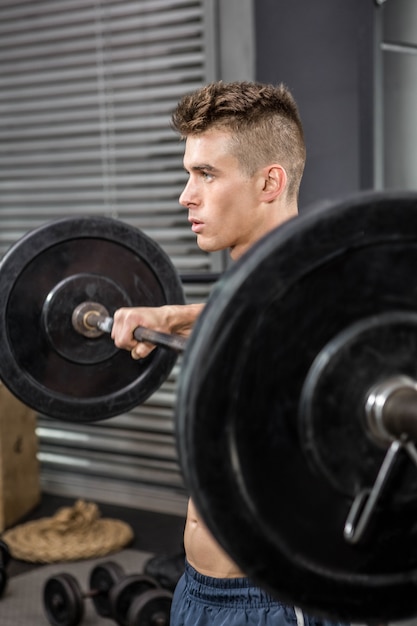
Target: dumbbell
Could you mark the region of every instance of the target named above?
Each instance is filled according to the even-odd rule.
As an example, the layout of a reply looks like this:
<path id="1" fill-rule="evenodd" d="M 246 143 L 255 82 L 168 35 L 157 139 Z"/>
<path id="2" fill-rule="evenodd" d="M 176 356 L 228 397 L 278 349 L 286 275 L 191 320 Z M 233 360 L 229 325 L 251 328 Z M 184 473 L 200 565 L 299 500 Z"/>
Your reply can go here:
<path id="1" fill-rule="evenodd" d="M 152 590 L 154 605 L 156 596 L 160 595 L 165 598 L 166 592 L 160 588 L 158 582 L 153 578 L 145 575 L 137 574 L 125 575 L 120 565 L 110 561 L 97 566 L 92 570 L 89 581 L 89 590 L 84 593 L 81 589 L 79 583 L 73 575 L 66 573 L 62 573 L 49 578 L 44 587 L 44 606 L 47 618 L 51 626 L 77 626 L 82 620 L 84 613 L 84 599 L 91 598 L 98 614 L 115 620 L 121 626 L 128 626 L 130 618 L 131 607 L 134 601 Z M 140 611 L 135 610 L 134 615 L 140 616 Z M 168 620 L 160 624 L 169 624 L 169 611 L 168 613 Z M 147 615 L 150 608 L 147 604 Z M 161 615 L 162 608 L 158 611 Z"/>
<path id="2" fill-rule="evenodd" d="M 170 614 L 173 594 L 169 591 L 161 588 L 146 591 L 134 599 L 129 608 L 127 616 L 127 626 L 169 626 L 170 622 Z"/>
<path id="3" fill-rule="evenodd" d="M 115 562 L 109 561 L 94 567 L 89 577 L 89 589 L 86 593 L 82 591 L 76 578 L 68 573 L 62 573 L 51 577 L 45 582 L 43 593 L 43 600 L 46 616 L 51 626 L 77 626 L 82 620 L 84 613 L 84 599 L 91 598 L 97 613 L 103 617 L 112 617 L 112 612 L 109 597 L 111 589 L 121 580 L 125 577 L 123 568 Z"/>
<path id="4" fill-rule="evenodd" d="M 149 576 L 142 574 L 131 574 L 122 579 L 110 590 L 109 599 L 109 603 L 111 608 L 112 618 L 117 622 L 119 626 L 133 626 L 138 625 L 145 626 L 168 626 L 169 622 L 170 602 L 168 612 L 166 610 L 166 595 L 168 594 L 171 598 L 172 594 L 161 588 L 157 580 Z M 151 607 L 149 603 L 151 597 L 153 600 L 153 608 L 157 605 L 157 598 L 160 598 L 161 604 L 158 619 L 163 613 L 166 617 L 165 621 L 152 621 L 150 618 L 156 617 L 156 613 Z M 142 604 L 138 609 L 138 604 L 142 599 Z M 165 601 L 164 609 L 161 605 Z"/>
<path id="5" fill-rule="evenodd" d="M 6 569 L 10 560 L 11 556 L 9 548 L 7 544 L 2 540 L 0 540 L 0 597 L 1 597 L 7 585 L 8 577 Z"/>

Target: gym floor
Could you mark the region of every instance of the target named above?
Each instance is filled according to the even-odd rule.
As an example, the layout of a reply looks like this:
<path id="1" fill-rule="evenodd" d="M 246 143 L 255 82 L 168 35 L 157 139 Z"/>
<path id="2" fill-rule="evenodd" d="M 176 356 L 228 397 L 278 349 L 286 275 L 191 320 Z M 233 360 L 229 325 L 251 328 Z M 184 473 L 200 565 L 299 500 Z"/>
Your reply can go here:
<path id="1" fill-rule="evenodd" d="M 185 518 L 174 515 L 169 515 L 126 507 L 122 507 L 101 503 L 97 503 L 101 513 L 101 517 L 121 520 L 127 523 L 132 527 L 135 536 L 133 542 L 127 547 L 160 555 L 164 554 L 173 555 L 181 551 Z M 40 504 L 28 515 L 19 521 L 18 524 L 46 517 L 52 517 L 60 507 L 74 506 L 74 500 L 53 495 L 43 494 Z M 42 566 L 11 559 L 7 571 L 9 578 Z"/>

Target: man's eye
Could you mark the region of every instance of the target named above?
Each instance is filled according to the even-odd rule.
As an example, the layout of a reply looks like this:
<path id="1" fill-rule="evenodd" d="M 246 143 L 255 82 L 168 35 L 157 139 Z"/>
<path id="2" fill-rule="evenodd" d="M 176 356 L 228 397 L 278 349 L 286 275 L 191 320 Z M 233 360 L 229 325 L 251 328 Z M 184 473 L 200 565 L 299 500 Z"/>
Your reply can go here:
<path id="1" fill-rule="evenodd" d="M 209 180 L 213 178 L 213 177 L 212 173 L 208 172 L 202 171 L 202 176 L 205 180 Z"/>

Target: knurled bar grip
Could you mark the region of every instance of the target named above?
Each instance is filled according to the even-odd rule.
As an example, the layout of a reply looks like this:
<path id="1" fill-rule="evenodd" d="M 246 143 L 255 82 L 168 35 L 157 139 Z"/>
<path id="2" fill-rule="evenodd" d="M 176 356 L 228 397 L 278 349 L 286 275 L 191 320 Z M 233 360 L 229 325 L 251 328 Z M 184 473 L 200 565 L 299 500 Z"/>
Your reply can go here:
<path id="1" fill-rule="evenodd" d="M 187 339 L 179 335 L 164 333 L 140 326 L 134 330 L 133 335 L 137 341 L 146 341 L 160 346 L 167 347 L 177 352 L 182 352 L 186 349 Z M 102 331 L 107 333 L 111 333 L 113 322 L 113 318 L 109 317 L 100 317 L 95 321 L 95 325 Z"/>

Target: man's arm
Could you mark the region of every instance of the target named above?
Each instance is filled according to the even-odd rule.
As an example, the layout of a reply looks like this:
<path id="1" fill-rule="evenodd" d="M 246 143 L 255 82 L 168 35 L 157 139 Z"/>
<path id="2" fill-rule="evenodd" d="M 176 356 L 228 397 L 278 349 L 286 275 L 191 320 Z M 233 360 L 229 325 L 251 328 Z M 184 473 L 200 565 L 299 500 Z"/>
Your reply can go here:
<path id="1" fill-rule="evenodd" d="M 205 305 L 200 304 L 176 305 L 166 305 L 158 307 L 131 307 L 118 309 L 113 316 L 113 326 L 111 335 L 117 347 L 131 351 L 132 358 L 136 359 L 145 358 L 156 346 L 146 342 L 139 342 L 132 336 L 136 327 L 143 326 L 161 332 L 186 336 L 190 334 L 195 322 Z"/>

